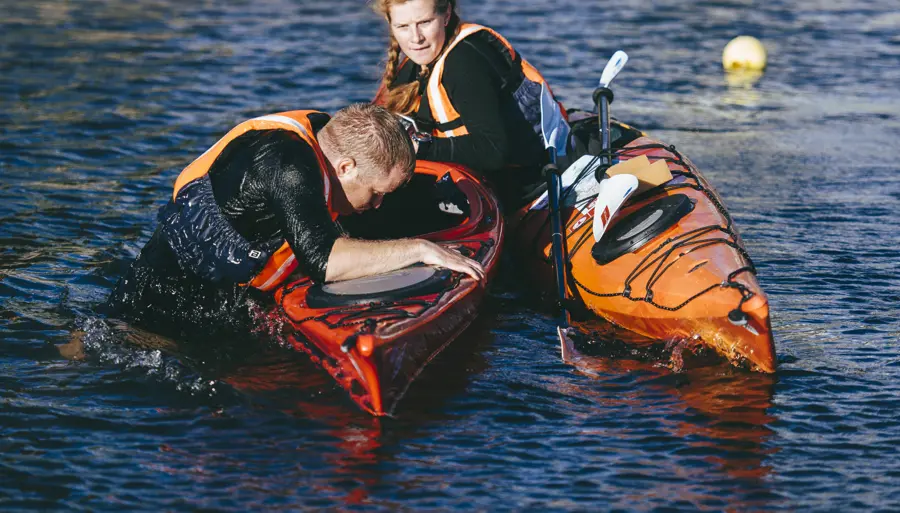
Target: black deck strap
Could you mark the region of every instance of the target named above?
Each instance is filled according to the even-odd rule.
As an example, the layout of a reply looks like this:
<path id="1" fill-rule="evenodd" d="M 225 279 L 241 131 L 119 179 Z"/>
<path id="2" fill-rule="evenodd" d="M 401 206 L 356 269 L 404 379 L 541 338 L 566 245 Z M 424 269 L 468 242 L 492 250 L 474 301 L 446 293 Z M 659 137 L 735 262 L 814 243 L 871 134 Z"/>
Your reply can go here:
<path id="1" fill-rule="evenodd" d="M 672 170 L 673 174 L 685 177 L 685 182 L 663 187 L 667 193 L 680 188 L 689 188 L 702 193 L 711 201 L 726 220 L 726 226 L 712 225 L 702 227 L 683 233 L 665 241 L 643 258 L 627 276 L 622 291 L 606 292 L 595 291 L 572 276 L 573 283 L 582 292 L 595 297 L 623 297 L 633 301 L 643 301 L 663 310 L 676 311 L 709 292 L 722 287 L 730 287 L 738 290 L 742 296 L 738 308 L 755 294 L 735 279 L 738 275 L 745 272 L 755 275 L 757 271 L 745 249 L 738 243 L 731 216 L 711 190 L 709 190 L 674 146 L 657 143 L 648 144 L 617 148 L 616 153 L 621 156 L 653 149 L 662 149 L 671 153 L 674 157 L 665 157 L 661 160 L 678 165 L 682 170 Z M 678 251 L 691 251 L 714 244 L 725 244 L 739 252 L 749 265 L 737 269 L 730 274 L 724 283 L 714 284 L 698 292 L 678 305 L 668 306 L 657 303 L 653 298 L 653 286 L 671 266 L 665 263 L 670 255 Z M 640 275 L 649 271 L 651 275 L 646 296 L 632 296 L 631 283 Z M 648 191 L 642 195 L 631 197 L 630 202 L 642 202 L 645 196 L 657 194 L 659 191 Z M 712 239 L 704 238 L 715 232 L 721 232 L 726 238 L 719 237 Z M 627 140 L 626 144 L 638 137 L 634 137 Z"/>

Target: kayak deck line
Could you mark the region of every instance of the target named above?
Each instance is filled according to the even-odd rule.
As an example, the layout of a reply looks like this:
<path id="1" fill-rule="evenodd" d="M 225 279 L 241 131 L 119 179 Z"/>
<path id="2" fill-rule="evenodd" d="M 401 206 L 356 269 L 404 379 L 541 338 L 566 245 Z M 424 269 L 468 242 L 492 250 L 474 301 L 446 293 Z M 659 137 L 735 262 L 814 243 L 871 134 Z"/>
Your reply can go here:
<path id="1" fill-rule="evenodd" d="M 594 173 L 583 172 L 564 191 L 563 198 L 570 196 L 563 211 L 569 256 L 568 291 L 573 300 L 583 304 L 586 310 L 623 328 L 653 340 L 672 342 L 691 340 L 711 348 L 736 365 L 764 372 L 775 372 L 775 355 L 766 296 L 756 280 L 756 269 L 740 238 L 729 213 L 713 188 L 692 163 L 672 146 L 655 141 L 624 124 L 616 123 L 619 133 L 633 132 L 631 139 L 607 153 L 621 163 L 642 155 L 653 164 L 665 162 L 672 176 L 670 181 L 630 196 L 615 216 L 603 238 L 595 244 L 589 220 L 594 215 L 592 202 L 597 195 L 585 195 L 585 181 L 596 180 Z M 552 283 L 546 208 L 532 208 L 519 212 L 514 239 L 518 248 L 525 253 L 526 266 L 540 278 L 543 290 L 550 290 Z M 660 229 L 642 241 L 640 233 L 669 212 L 654 212 L 655 206 L 664 204 L 681 208 L 680 217 L 673 214 L 671 224 L 659 223 Z M 577 353 L 573 346 L 561 348 L 569 355 Z"/>
<path id="2" fill-rule="evenodd" d="M 260 324 L 285 346 L 307 353 L 312 361 L 330 374 L 360 408 L 376 416 L 392 416 L 399 403 L 424 368 L 471 324 L 485 295 L 486 286 L 467 276 L 452 271 L 414 266 L 382 275 L 325 286 L 304 278 L 286 285 L 275 292 L 276 305 L 260 317 Z M 499 202 L 490 190 L 463 167 L 453 164 L 418 161 L 413 177 L 407 185 L 386 197 L 380 208 L 340 219 L 341 225 L 350 236 L 370 239 L 423 238 L 457 251 L 479 262 L 486 271 L 488 282 L 495 276 L 504 237 L 504 220 L 499 211 Z M 369 294 L 356 291 L 374 286 L 379 291 Z M 392 286 L 392 280 L 403 285 Z"/>

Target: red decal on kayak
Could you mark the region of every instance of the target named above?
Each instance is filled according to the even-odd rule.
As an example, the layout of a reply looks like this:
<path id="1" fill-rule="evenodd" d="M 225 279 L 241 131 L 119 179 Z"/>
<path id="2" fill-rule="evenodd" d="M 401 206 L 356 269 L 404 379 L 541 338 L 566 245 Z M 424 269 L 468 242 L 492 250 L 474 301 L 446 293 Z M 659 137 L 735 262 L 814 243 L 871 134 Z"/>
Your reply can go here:
<path id="1" fill-rule="evenodd" d="M 569 231 L 570 233 L 575 231 L 582 226 L 589 220 L 591 216 L 590 215 L 586 215 L 582 217 L 571 227 Z"/>

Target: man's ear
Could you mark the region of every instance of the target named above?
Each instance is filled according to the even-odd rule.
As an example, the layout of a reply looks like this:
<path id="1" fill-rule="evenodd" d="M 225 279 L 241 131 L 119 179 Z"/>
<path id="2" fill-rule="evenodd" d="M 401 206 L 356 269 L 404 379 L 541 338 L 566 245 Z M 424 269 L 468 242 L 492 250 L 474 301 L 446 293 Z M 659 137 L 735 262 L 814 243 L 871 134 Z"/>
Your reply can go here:
<path id="1" fill-rule="evenodd" d="M 341 158 L 335 167 L 335 172 L 338 178 L 343 179 L 351 179 L 356 177 L 358 173 L 358 168 L 354 159 L 348 157 L 346 158 Z"/>

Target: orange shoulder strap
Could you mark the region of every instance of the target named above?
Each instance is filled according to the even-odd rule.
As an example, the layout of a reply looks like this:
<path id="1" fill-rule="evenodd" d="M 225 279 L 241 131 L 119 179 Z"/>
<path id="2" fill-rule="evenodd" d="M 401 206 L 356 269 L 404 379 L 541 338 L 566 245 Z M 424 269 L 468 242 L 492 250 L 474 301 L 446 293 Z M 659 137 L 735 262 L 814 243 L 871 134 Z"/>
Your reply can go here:
<path id="1" fill-rule="evenodd" d="M 468 36 L 480 31 L 488 31 L 499 40 L 508 51 L 513 62 L 517 61 L 517 55 L 515 49 L 502 35 L 490 28 L 480 25 L 467 23 L 462 25 L 457 35 L 448 45 L 446 49 L 436 62 L 429 78 L 427 93 L 432 115 L 437 125 L 444 125 L 455 121 L 461 116 L 453 105 L 442 83 L 442 77 L 446 59 L 452 49 Z M 537 69 L 523 59 L 519 59 L 522 72 L 528 80 L 545 85 L 546 81 Z M 454 137 L 469 134 L 468 130 L 463 123 L 446 130 L 435 129 L 432 135 L 439 137 Z M 563 117 L 567 118 L 564 108 L 560 105 Z"/>
<path id="2" fill-rule="evenodd" d="M 296 133 L 313 148 L 323 177 L 325 200 L 333 219 L 338 218 L 332 207 L 332 187 L 330 167 L 318 143 L 308 116 L 319 112 L 310 110 L 297 110 L 268 115 L 248 120 L 236 126 L 210 148 L 183 170 L 176 180 L 174 187 L 173 199 L 184 185 L 207 174 L 212 165 L 227 145 L 236 138 L 252 130 L 286 129 Z M 265 291 L 273 289 L 292 273 L 297 266 L 296 259 L 286 241 L 269 259 L 260 273 L 248 284 Z"/>
<path id="3" fill-rule="evenodd" d="M 176 179 L 174 186 L 173 199 L 177 196 L 178 191 L 186 184 L 208 173 L 212 165 L 227 145 L 236 138 L 252 130 L 285 129 L 296 133 L 314 149 L 321 169 L 327 174 L 327 163 L 316 139 L 310 123 L 308 119 L 308 115 L 319 112 L 311 110 L 298 110 L 263 116 L 245 121 L 236 126 L 183 170 Z M 330 197 L 330 180 L 325 180 L 326 198 Z"/>
<path id="4" fill-rule="evenodd" d="M 427 94 L 432 116 L 437 124 L 444 124 L 458 119 L 460 115 L 453 106 L 446 91 L 441 82 L 446 58 L 449 54 L 462 40 L 471 35 L 487 28 L 480 25 L 467 23 L 460 26 L 460 30 L 454 39 L 448 43 L 447 47 L 436 62 L 429 78 L 427 89 Z M 440 137 L 454 137 L 469 134 L 465 125 L 451 130 L 443 131 L 435 130 L 434 135 Z"/>

